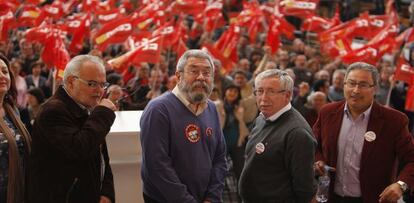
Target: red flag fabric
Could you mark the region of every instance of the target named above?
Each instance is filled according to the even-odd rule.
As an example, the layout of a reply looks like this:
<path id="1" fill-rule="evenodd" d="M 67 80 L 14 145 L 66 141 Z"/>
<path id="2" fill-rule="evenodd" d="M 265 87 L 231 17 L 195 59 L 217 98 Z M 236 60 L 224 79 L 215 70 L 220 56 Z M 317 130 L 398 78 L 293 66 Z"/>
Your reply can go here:
<path id="1" fill-rule="evenodd" d="M 233 61 L 226 57 L 225 57 L 221 51 L 217 49 L 213 46 L 209 44 L 204 44 L 202 47 L 202 49 L 208 51 L 211 55 L 222 63 L 222 68 L 223 66 L 224 70 L 223 72 L 228 73 L 230 73 L 236 65 Z"/>
<path id="2" fill-rule="evenodd" d="M 7 42 L 8 40 L 9 32 L 13 27 L 15 23 L 15 19 L 13 14 L 11 10 L 9 9 L 4 12 L 0 12 L 0 41 L 2 41 Z"/>
<path id="3" fill-rule="evenodd" d="M 46 5 L 42 7 L 42 12 L 45 16 L 50 17 L 56 20 L 61 19 L 64 14 L 64 12 L 62 6 L 58 4 L 55 4 L 51 5 Z"/>
<path id="4" fill-rule="evenodd" d="M 182 39 L 179 39 L 177 43 L 172 47 L 173 51 L 175 51 L 177 55 L 177 61 L 188 49 L 186 45 Z"/>
<path id="5" fill-rule="evenodd" d="M 272 54 L 276 53 L 280 46 L 279 31 L 279 22 L 276 20 L 274 19 L 269 22 L 269 29 L 267 35 L 266 41 L 266 45 L 270 46 Z"/>
<path id="6" fill-rule="evenodd" d="M 18 26 L 24 26 L 31 27 L 36 26 L 36 21 L 39 16 L 40 16 L 41 12 L 41 10 L 35 6 L 33 5 L 24 5 L 21 10 L 21 13 L 19 17 L 18 18 Z"/>
<path id="7" fill-rule="evenodd" d="M 240 27 L 233 24 L 228 28 L 230 29 L 226 30 L 215 44 L 214 47 L 222 53 L 224 57 L 229 59 L 233 61 L 233 62 L 237 62 L 238 61 L 237 48 L 237 44 L 240 37 Z"/>
<path id="8" fill-rule="evenodd" d="M 142 39 L 142 40 L 135 43 L 135 44 L 139 45 L 133 50 L 131 50 L 131 54 L 128 58 L 128 62 L 129 61 L 134 64 L 138 64 L 138 65 L 143 62 L 153 63 L 154 64 L 158 63 L 161 54 L 160 37 L 157 37 L 149 39 L 147 38 Z"/>
<path id="9" fill-rule="evenodd" d="M 102 24 L 102 25 L 113 21 L 124 17 L 124 16 L 120 9 L 111 9 L 113 10 L 109 10 L 97 11 L 95 15 L 98 20 L 99 23 Z"/>
<path id="10" fill-rule="evenodd" d="M 131 20 L 127 17 L 120 19 L 106 24 L 96 33 L 94 38 L 93 39 L 94 44 L 96 45 L 99 50 L 104 51 L 107 47 L 107 46 L 111 44 L 124 42 L 132 32 L 133 31 L 132 26 Z"/>
<path id="11" fill-rule="evenodd" d="M 83 12 L 94 12 L 98 6 L 98 0 L 83 0 L 82 4 L 80 5 Z"/>
<path id="12" fill-rule="evenodd" d="M 282 9 L 282 13 L 286 15 L 290 15 L 302 18 L 306 18 L 310 15 L 314 14 L 318 6 L 319 2 L 319 0 L 284 0 L 280 2 L 280 5 Z"/>
<path id="13" fill-rule="evenodd" d="M 301 30 L 304 31 L 319 33 L 329 29 L 339 24 L 340 24 L 339 13 L 336 13 L 334 17 L 332 19 L 328 19 L 313 15 L 312 16 L 305 19 L 304 20 L 301 26 Z"/>
<path id="14" fill-rule="evenodd" d="M 414 67 L 409 64 L 404 58 L 405 57 L 401 56 L 400 57 L 397 64 L 396 69 L 394 76 L 394 79 L 397 80 L 403 81 L 409 84 L 409 85 L 414 85 L 414 84 L 412 84 L 412 78 L 414 75 Z"/>
<path id="15" fill-rule="evenodd" d="M 89 30 L 90 24 L 90 18 L 89 14 L 85 16 L 84 15 L 84 19 L 82 19 L 79 23 L 78 27 L 72 33 L 72 38 L 69 48 L 70 53 L 74 55 L 78 54 L 81 50 L 83 46 L 83 42 L 85 37 L 89 35 L 90 28 Z"/>
<path id="16" fill-rule="evenodd" d="M 38 42 L 42 44 L 44 48 L 41 54 L 42 61 L 50 67 L 56 67 L 58 71 L 56 76 L 61 77 L 64 69 L 70 57 L 65 47 L 62 37 L 62 31 L 53 27 L 52 25 L 44 25 L 44 26 L 32 28 L 26 31 L 25 35 L 26 41 L 34 41 Z"/>
<path id="17" fill-rule="evenodd" d="M 196 16 L 204 11 L 206 7 L 206 2 L 201 0 L 175 0 L 171 5 L 171 7 L 173 14 L 178 14 L 183 13 L 191 15 Z"/>

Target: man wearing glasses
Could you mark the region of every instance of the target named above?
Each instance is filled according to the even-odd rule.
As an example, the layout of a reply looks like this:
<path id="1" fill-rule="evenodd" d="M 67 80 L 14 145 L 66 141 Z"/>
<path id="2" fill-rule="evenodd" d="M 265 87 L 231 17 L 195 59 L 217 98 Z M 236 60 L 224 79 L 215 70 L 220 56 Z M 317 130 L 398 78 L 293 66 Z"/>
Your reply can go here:
<path id="1" fill-rule="evenodd" d="M 249 136 L 249 140 L 246 146 L 246 159 L 239 183 L 239 188 L 240 194 L 244 203 L 271 202 L 287 202 L 308 203 L 312 199 L 315 189 L 314 172 L 313 167 L 316 142 L 313 137 L 311 128 L 303 117 L 290 105 L 294 82 L 287 72 L 276 69 L 264 71 L 257 76 L 255 80 L 255 88 L 254 93 L 256 97 L 256 102 L 261 113 L 255 121 L 254 126 Z"/>
<path id="2" fill-rule="evenodd" d="M 224 180 L 227 170 L 225 157 L 226 153 L 224 139 L 220 125 L 217 111 L 214 103 L 208 100 L 213 88 L 213 78 L 214 68 L 213 61 L 207 53 L 201 50 L 188 50 L 182 55 L 177 64 L 176 75 L 178 79 L 177 85 L 172 91 L 164 94 L 150 101 L 144 111 L 140 120 L 142 155 L 141 175 L 143 184 L 143 196 L 146 203 L 158 203 L 175 202 L 198 203 L 221 202 L 221 197 L 224 186 Z"/>
<path id="3" fill-rule="evenodd" d="M 378 71 L 373 65 L 359 62 L 351 64 L 348 68 L 345 76 L 344 89 L 345 101 L 338 102 L 326 105 L 321 110 L 317 121 L 313 128 L 318 144 L 316 156 L 315 170 L 320 175 L 327 172 L 322 169 L 327 165 L 336 168 L 336 173 L 331 173 L 330 196 L 330 202 L 345 203 L 354 203 L 395 202 L 407 191 L 414 186 L 414 146 L 412 138 L 408 130 L 408 118 L 403 114 L 393 109 L 384 107 L 373 100 L 378 83 L 379 77 Z M 397 176 L 397 163 L 403 168 Z"/>
<path id="4" fill-rule="evenodd" d="M 29 164 L 29 198 L 32 203 L 51 203 L 62 202 L 79 203 L 83 202 L 98 203 L 110 203 L 115 201 L 113 180 L 105 139 L 115 118 L 114 110 L 116 106 L 108 99 L 101 99 L 107 86 L 104 66 L 100 58 L 88 55 L 75 56 L 67 65 L 64 74 L 63 85 L 58 88 L 56 92 L 42 107 L 35 120 L 32 135 L 32 152 Z"/>

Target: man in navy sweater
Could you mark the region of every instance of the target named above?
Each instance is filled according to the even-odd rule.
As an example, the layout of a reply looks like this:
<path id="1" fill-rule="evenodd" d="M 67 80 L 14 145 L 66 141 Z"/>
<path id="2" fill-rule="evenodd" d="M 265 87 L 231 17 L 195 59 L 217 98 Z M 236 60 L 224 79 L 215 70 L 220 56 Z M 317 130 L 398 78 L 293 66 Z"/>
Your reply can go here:
<path id="1" fill-rule="evenodd" d="M 143 195 L 146 203 L 169 202 L 186 203 L 207 202 L 221 202 L 221 196 L 224 185 L 224 179 L 227 170 L 225 156 L 226 152 L 225 145 L 215 105 L 207 99 L 212 90 L 214 67 L 212 59 L 206 52 L 199 50 L 189 50 L 178 60 L 176 74 L 179 81 L 173 91 L 166 93 L 150 102 L 145 109 L 140 120 L 142 153 L 142 168 L 141 173 L 143 184 Z"/>

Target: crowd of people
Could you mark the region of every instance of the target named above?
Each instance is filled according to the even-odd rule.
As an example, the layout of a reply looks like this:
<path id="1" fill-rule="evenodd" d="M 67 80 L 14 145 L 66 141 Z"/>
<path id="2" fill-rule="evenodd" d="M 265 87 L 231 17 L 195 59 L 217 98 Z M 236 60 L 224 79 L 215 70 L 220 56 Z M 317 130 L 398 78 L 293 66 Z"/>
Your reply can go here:
<path id="1" fill-rule="evenodd" d="M 252 41 L 247 31 L 242 29 L 237 45 L 238 62 L 229 70 L 225 61 L 213 57 L 208 52 L 201 50 L 203 43 L 218 39 L 224 28 L 209 32 L 199 31 L 199 35 L 189 37 L 185 43 L 190 50 L 180 56 L 173 50 L 165 50 L 157 62 L 131 65 L 121 73 L 108 61 L 126 53 L 124 44 L 111 45 L 103 52 L 86 41 L 79 56 L 74 56 L 66 66 L 62 81 L 57 81 L 54 69 L 43 63 L 41 55 L 43 48 L 41 43 L 27 41 L 24 28 L 13 30 L 9 42 L 0 42 L 0 65 L 2 69 L 0 76 L 1 115 L 4 119 L 0 123 L 0 202 L 14 203 L 28 197 L 31 202 L 115 202 L 113 179 L 105 139 L 115 118 L 113 111 L 144 110 L 141 125 L 143 195 L 146 202 L 270 202 L 278 201 L 310 202 L 315 192 L 314 176 L 325 174 L 324 165 L 336 168 L 331 181 L 331 197 L 334 202 L 394 202 L 414 186 L 413 174 L 414 154 L 411 134 L 414 130 L 414 113 L 404 109 L 408 84 L 394 79 L 398 53 L 386 54 L 373 65 L 362 63 L 347 64 L 340 60 L 327 57 L 302 33 L 296 35 L 293 40 L 282 39 L 280 48 L 275 52 L 265 42 L 265 36 L 260 34 Z M 224 12 L 242 10 L 241 1 L 225 2 Z M 184 23 L 190 31 L 197 24 L 189 14 Z M 375 12 L 384 12 L 383 2 L 375 1 L 379 5 Z M 351 14 L 341 13 L 351 19 Z M 292 19 L 294 25 L 299 19 Z"/>

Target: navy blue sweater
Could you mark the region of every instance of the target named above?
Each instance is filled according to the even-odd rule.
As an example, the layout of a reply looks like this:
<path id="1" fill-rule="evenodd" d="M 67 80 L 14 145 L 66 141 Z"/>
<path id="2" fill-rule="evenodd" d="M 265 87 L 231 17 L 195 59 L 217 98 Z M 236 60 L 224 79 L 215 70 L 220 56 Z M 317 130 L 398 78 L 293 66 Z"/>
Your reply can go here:
<path id="1" fill-rule="evenodd" d="M 225 148 L 225 144 L 219 122 L 216 108 L 212 102 L 208 101 L 208 107 L 198 116 L 194 115 L 173 93 L 166 93 L 150 102 L 144 111 L 140 121 L 141 133 L 142 157 L 142 168 L 141 173 L 143 184 L 143 190 L 146 195 L 160 202 L 175 202 L 179 203 L 192 202 L 200 202 L 207 200 L 214 202 L 221 202 L 221 196 L 224 185 L 224 180 L 226 173 Z"/>

